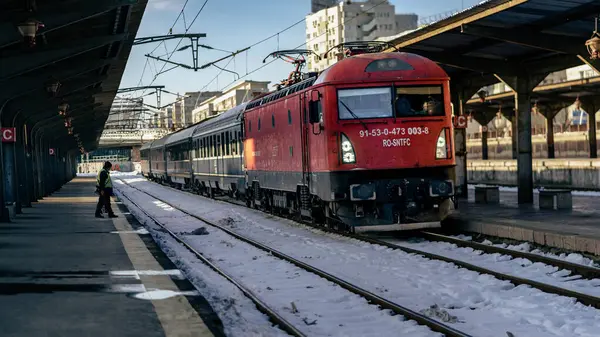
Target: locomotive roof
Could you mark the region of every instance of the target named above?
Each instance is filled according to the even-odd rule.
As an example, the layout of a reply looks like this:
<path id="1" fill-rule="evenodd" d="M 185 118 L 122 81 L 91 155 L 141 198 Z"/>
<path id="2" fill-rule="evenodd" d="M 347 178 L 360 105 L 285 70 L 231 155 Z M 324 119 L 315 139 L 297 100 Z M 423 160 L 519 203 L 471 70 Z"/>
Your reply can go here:
<path id="1" fill-rule="evenodd" d="M 367 68 L 372 62 L 380 60 L 395 60 L 397 67 L 395 72 L 397 79 L 404 80 L 437 79 L 449 79 L 447 73 L 436 63 L 426 58 L 416 54 L 400 52 L 393 53 L 375 53 L 358 55 L 346 58 L 334 64 L 322 72 L 318 77 L 313 76 L 295 84 L 258 98 L 248 103 L 247 110 L 254 108 L 286 96 L 314 85 L 330 83 L 349 82 L 363 81 L 367 79 L 374 80 L 380 78 L 383 80 L 390 80 L 390 71 L 385 72 L 381 71 L 369 71 L 369 75 L 365 75 Z"/>
<path id="2" fill-rule="evenodd" d="M 194 129 L 193 136 L 200 135 L 213 130 L 222 124 L 226 124 L 232 121 L 240 120 L 240 116 L 245 110 L 248 103 L 243 103 L 228 110 L 219 115 L 205 121 L 201 123 Z"/>
<path id="3" fill-rule="evenodd" d="M 446 79 L 450 78 L 447 74 L 438 64 L 431 60 L 416 54 L 400 52 L 394 52 L 392 53 L 384 53 L 362 54 L 346 58 L 336 63 L 321 73 L 314 85 L 330 83 L 349 82 L 363 81 L 367 79 L 372 80 L 382 79 L 383 80 L 390 80 L 390 76 L 392 72 L 398 80 Z M 380 60 L 395 60 L 396 70 L 394 71 L 370 71 L 366 69 L 371 63 Z"/>

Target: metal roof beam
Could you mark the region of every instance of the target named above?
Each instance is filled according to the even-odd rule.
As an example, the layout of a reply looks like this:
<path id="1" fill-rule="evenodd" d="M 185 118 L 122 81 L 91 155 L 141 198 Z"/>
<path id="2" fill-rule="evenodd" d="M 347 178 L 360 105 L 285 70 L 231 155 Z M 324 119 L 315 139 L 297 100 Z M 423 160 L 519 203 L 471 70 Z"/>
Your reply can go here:
<path id="1" fill-rule="evenodd" d="M 70 67 L 61 68 L 57 67 L 50 67 L 42 71 L 13 79 L 13 80 L 0 83 L 0 101 L 7 99 L 14 98 L 29 94 L 35 91 L 41 90 L 46 91 L 46 86 L 51 79 L 60 81 L 61 85 L 84 74 L 92 72 L 111 63 L 111 61 L 105 60 L 95 60 L 93 61 L 87 61 L 77 62 Z M 60 88 L 59 93 L 63 90 Z"/>
<path id="2" fill-rule="evenodd" d="M 591 13 L 595 13 L 600 10 L 600 3 L 596 2 L 591 2 L 560 13 L 554 16 L 548 16 L 542 19 L 525 24 L 513 30 L 517 32 L 526 31 L 542 31 L 551 27 L 563 24 L 573 20 L 579 19 L 582 17 L 587 16 Z M 492 36 L 485 36 L 479 40 L 474 42 L 469 46 L 450 50 L 453 53 L 465 54 L 500 43 Z M 509 13 L 514 10 L 519 11 L 519 7 L 513 7 L 507 12 Z"/>
<path id="3" fill-rule="evenodd" d="M 102 1 L 80 1 L 74 4 L 65 5 L 53 4 L 51 7 L 39 9 L 35 15 L 35 18 L 44 24 L 44 28 L 39 32 L 45 34 L 86 20 L 113 10 L 118 7 L 137 3 L 137 0 L 107 0 Z M 6 22 L 0 26 L 0 48 L 10 45 L 22 42 L 23 40 L 15 25 L 20 21 L 23 21 L 33 14 L 24 12 L 23 15 L 14 15 L 18 19 L 13 19 L 12 22 Z"/>
<path id="4" fill-rule="evenodd" d="M 524 63 L 522 63 L 521 68 L 523 69 L 527 69 L 528 73 L 533 74 L 547 74 L 558 71 L 566 69 L 584 64 L 578 56 L 575 55 L 559 54 L 554 56 L 549 57 Z"/>
<path id="5" fill-rule="evenodd" d="M 1 63 L 11 66 L 0 68 L 0 82 L 5 80 L 42 68 L 51 64 L 57 63 L 92 50 L 100 48 L 117 41 L 124 41 L 128 36 L 128 34 L 120 34 L 116 35 L 109 35 L 91 38 L 82 39 L 81 41 L 70 41 L 66 42 L 61 45 L 51 49 L 40 49 L 32 53 L 3 58 Z"/>
<path id="6" fill-rule="evenodd" d="M 461 28 L 461 33 L 469 35 L 492 39 L 533 48 L 568 54 L 577 55 L 583 53 L 588 54 L 582 42 L 575 39 L 567 37 L 555 35 L 534 32 L 528 29 L 511 30 L 473 25 L 463 25 Z"/>
<path id="7" fill-rule="evenodd" d="M 465 69 L 473 71 L 495 74 L 500 74 L 517 75 L 519 71 L 518 71 L 517 67 L 512 66 L 505 60 L 496 60 L 486 59 L 464 56 L 454 55 L 450 53 L 442 52 L 435 52 L 423 51 L 411 48 L 403 48 L 406 49 L 412 49 L 412 52 L 432 60 L 438 63 L 457 68 Z"/>

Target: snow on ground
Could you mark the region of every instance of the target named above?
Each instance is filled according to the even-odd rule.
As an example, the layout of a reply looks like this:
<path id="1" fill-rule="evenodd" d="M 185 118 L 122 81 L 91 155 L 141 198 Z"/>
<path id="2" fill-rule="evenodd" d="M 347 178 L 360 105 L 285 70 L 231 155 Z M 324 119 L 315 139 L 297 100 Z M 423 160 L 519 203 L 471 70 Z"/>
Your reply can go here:
<path id="1" fill-rule="evenodd" d="M 117 171 L 111 171 L 111 177 L 123 177 L 140 175 L 140 172 L 136 171 L 127 172 Z M 77 177 L 96 177 L 98 173 L 77 173 Z"/>
<path id="2" fill-rule="evenodd" d="M 223 323 L 225 335 L 233 337 L 261 336 L 288 336 L 286 333 L 271 324 L 267 316 L 258 311 L 254 303 L 250 300 L 236 287 L 196 258 L 194 254 L 183 247 L 169 235 L 156 230 L 156 225 L 141 211 L 134 206 L 126 198 L 121 198 L 123 203 L 137 219 L 151 229 L 150 233 L 161 249 L 175 265 L 197 289 L 202 296 L 208 301 Z"/>
<path id="3" fill-rule="evenodd" d="M 527 286 L 516 286 L 488 275 L 482 275 L 450 264 L 336 235 L 330 234 L 246 208 L 208 199 L 178 191 L 145 181 L 137 181 L 132 183 L 137 187 L 160 196 L 174 205 L 215 222 L 225 221 L 231 229 L 315 266 L 397 303 L 407 306 L 417 311 L 422 311 L 436 305 L 457 318 L 458 322 L 451 325 L 474 336 L 505 336 L 508 330 L 516 336 L 539 337 L 555 336 L 584 337 L 599 336 L 600 326 L 600 310 L 582 305 L 571 298 L 545 293 Z"/>
<path id="4" fill-rule="evenodd" d="M 571 193 L 574 196 L 586 196 L 599 197 L 600 195 L 600 191 L 588 191 L 572 190 Z M 498 186 L 499 187 L 499 191 L 510 192 L 514 192 L 514 193 L 518 192 L 518 187 Z M 467 189 L 474 190 L 476 186 L 477 187 L 495 187 L 498 185 L 476 184 L 469 184 Z M 538 194 L 540 189 L 534 189 L 533 192 L 537 194 L 537 192 Z"/>
<path id="5" fill-rule="evenodd" d="M 380 310 L 378 306 L 369 304 L 367 300 L 346 290 L 328 281 L 234 238 L 220 230 L 210 227 L 200 235 L 191 234 L 207 225 L 168 206 L 130 187 L 116 183 L 119 192 L 131 198 L 153 216 L 179 234 L 185 236 L 186 241 L 258 296 L 281 315 L 309 336 L 387 336 L 392 330 L 394 334 L 414 336 L 442 336 L 413 321 L 405 321 L 402 316 L 394 315 L 388 310 Z M 163 237 L 158 237 L 159 245 L 182 251 L 179 244 L 172 245 Z M 123 198 L 123 203 L 128 204 L 127 199 Z"/>
<path id="6" fill-rule="evenodd" d="M 594 296 L 600 297 L 600 279 L 583 279 L 578 275 L 571 275 L 570 271 L 538 262 L 535 263 L 529 260 L 496 253 L 490 254 L 485 253 L 480 250 L 476 250 L 467 247 L 463 248 L 451 243 L 423 240 L 413 241 L 409 242 L 405 240 L 393 239 L 385 239 L 385 241 L 404 247 L 415 249 L 427 252 L 452 258 L 495 271 L 514 276 L 534 280 L 547 284 Z"/>
<path id="7" fill-rule="evenodd" d="M 532 244 L 528 242 L 524 242 L 519 244 L 513 245 L 505 243 L 495 244 L 487 239 L 480 243 L 513 250 L 527 252 L 552 258 L 592 267 L 600 268 L 599 264 L 593 260 L 582 255 L 577 253 L 564 253 L 556 254 L 542 251 L 542 250 L 532 247 Z M 469 241 L 473 241 L 472 236 L 460 234 L 452 237 L 462 240 Z"/>

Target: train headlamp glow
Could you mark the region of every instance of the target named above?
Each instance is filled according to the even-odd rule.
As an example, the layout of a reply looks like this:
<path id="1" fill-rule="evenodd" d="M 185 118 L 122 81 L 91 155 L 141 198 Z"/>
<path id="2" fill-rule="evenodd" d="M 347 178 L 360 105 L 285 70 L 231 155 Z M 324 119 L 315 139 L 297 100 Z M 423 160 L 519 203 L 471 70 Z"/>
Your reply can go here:
<path id="1" fill-rule="evenodd" d="M 347 164 L 354 163 L 356 162 L 356 158 L 353 146 L 349 139 L 346 135 L 342 133 L 341 136 L 341 143 L 342 159 L 342 163 Z"/>
<path id="2" fill-rule="evenodd" d="M 446 130 L 444 127 L 440 133 L 437 140 L 436 151 L 436 159 L 447 159 L 448 157 L 448 152 L 446 136 Z"/>

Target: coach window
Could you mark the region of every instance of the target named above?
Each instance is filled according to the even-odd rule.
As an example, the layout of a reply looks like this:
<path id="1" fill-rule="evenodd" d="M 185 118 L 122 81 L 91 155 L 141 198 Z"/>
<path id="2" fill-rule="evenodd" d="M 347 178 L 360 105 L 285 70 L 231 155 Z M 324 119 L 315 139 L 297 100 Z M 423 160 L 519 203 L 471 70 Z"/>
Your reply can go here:
<path id="1" fill-rule="evenodd" d="M 251 128 L 252 125 L 251 120 L 248 120 L 248 132 L 251 132 L 252 131 Z"/>
<path id="2" fill-rule="evenodd" d="M 258 122 L 258 129 L 256 130 L 260 131 L 261 127 L 261 120 L 259 117 Z"/>
<path id="3" fill-rule="evenodd" d="M 275 125 L 275 118 L 273 113 L 272 115 L 272 126 L 274 129 Z"/>
<path id="4" fill-rule="evenodd" d="M 291 111 L 292 110 L 288 109 L 288 124 L 291 125 L 292 125 L 292 118 Z"/>
<path id="5" fill-rule="evenodd" d="M 237 136 L 238 134 L 238 153 L 242 154 L 241 153 L 243 150 L 243 141 L 241 131 L 238 131 Z"/>
<path id="6" fill-rule="evenodd" d="M 225 136 L 227 139 L 227 155 L 230 155 L 233 150 L 233 139 L 231 136 L 231 131 L 227 131 L 225 132 Z"/>
<path id="7" fill-rule="evenodd" d="M 209 141 L 209 144 L 208 157 L 213 157 L 214 155 L 214 135 L 212 135 L 208 137 Z"/>
<path id="8" fill-rule="evenodd" d="M 221 135 L 217 135 L 218 143 L 218 156 L 223 156 L 224 152 L 224 140 L 223 133 L 219 134 Z"/>
<path id="9" fill-rule="evenodd" d="M 230 139 L 230 134 L 227 130 L 225 133 L 225 141 L 224 143 L 225 147 L 225 151 L 224 155 L 228 156 L 229 154 L 230 156 L 230 146 L 231 148 Z"/>

